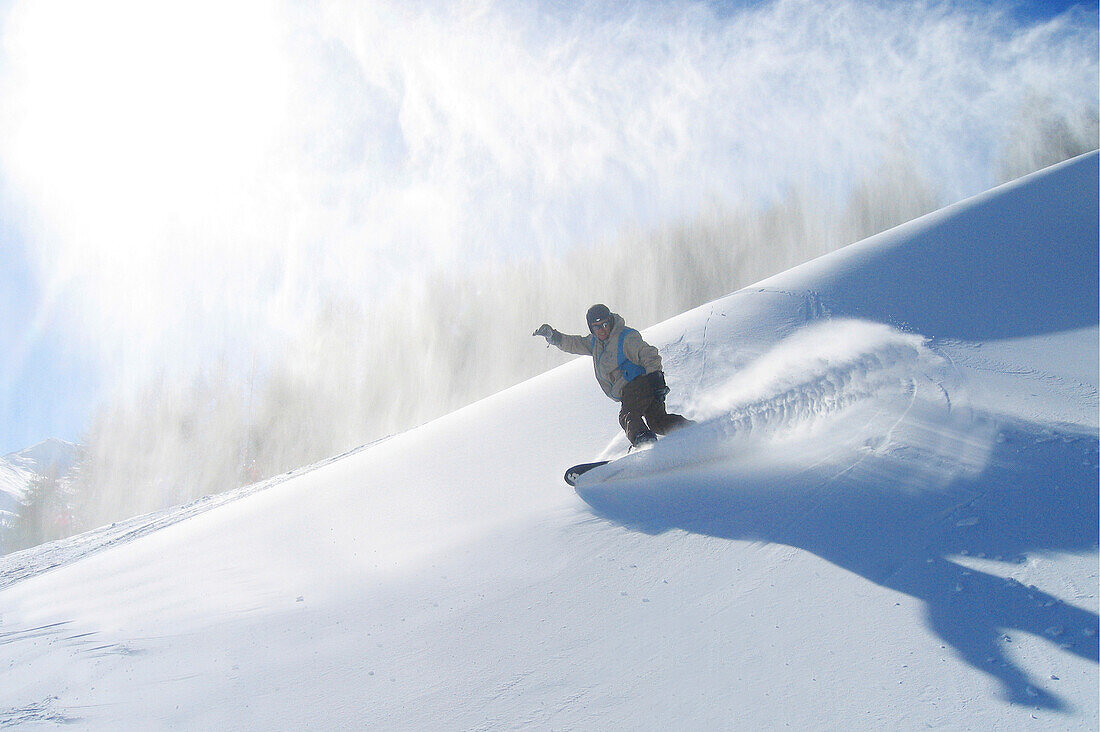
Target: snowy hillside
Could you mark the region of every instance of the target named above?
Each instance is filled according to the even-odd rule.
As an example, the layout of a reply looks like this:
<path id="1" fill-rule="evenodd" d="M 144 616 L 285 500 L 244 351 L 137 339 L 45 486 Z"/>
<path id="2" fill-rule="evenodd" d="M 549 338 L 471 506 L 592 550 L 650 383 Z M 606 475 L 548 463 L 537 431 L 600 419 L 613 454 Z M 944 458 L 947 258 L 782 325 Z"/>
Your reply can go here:
<path id="1" fill-rule="evenodd" d="M 79 448 L 71 443 L 55 439 L 49 439 L 31 447 L 0 458 L 0 512 L 18 514 L 20 504 L 29 485 L 39 476 L 62 477 L 70 471 L 76 462 Z M 0 535 L 0 552 L 4 551 L 3 542 Z"/>
<path id="2" fill-rule="evenodd" d="M 19 504 L 27 488 L 34 476 L 32 472 L 15 466 L 5 459 L 0 459 L 0 510 L 16 512 Z"/>
<path id="3" fill-rule="evenodd" d="M 1097 728 L 1098 659 L 1098 155 L 1092 153 L 783 273 L 645 331 L 664 356 L 673 405 L 702 424 L 584 477 L 574 492 L 560 478 L 570 464 L 626 452 L 615 417 L 583 358 L 441 419 L 324 464 L 208 503 L 197 503 L 0 559 L 1 724 L 43 728 L 76 721 L 84 728 L 674 729 Z"/>

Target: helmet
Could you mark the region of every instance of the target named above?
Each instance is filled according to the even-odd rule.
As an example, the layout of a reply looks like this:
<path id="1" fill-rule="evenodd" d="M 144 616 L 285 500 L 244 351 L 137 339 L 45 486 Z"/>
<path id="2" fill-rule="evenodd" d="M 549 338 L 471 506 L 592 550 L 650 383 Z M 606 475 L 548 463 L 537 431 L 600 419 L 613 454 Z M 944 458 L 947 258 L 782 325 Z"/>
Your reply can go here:
<path id="1" fill-rule="evenodd" d="M 599 321 L 610 320 L 612 316 L 611 312 L 607 306 L 603 304 L 597 304 L 589 308 L 586 314 L 586 320 L 590 330 L 593 323 Z"/>

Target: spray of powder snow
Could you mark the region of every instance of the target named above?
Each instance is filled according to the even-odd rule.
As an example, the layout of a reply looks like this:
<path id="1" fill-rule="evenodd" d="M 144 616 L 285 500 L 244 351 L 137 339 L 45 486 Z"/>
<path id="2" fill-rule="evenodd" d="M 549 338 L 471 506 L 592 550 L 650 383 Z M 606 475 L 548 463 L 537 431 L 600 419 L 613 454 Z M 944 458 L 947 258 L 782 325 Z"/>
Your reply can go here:
<path id="1" fill-rule="evenodd" d="M 589 303 L 606 300 L 640 327 L 1009 178 L 1097 146 L 1097 28 L 1095 12 L 1076 10 L 1045 21 L 1021 21 L 1000 6 L 785 0 L 720 12 L 703 2 L 649 3 L 345 2 L 287 6 L 265 2 L 160 4 L 39 0 L 13 3 L 4 18 L 0 88 L 0 206 L 20 219 L 44 292 L 36 322 L 60 322 L 100 369 L 104 407 L 90 430 L 86 480 L 91 523 L 170 503 L 299 465 L 424 421 L 557 364 L 562 358 L 533 344 L 527 334 L 543 320 L 576 330 Z"/>
<path id="2" fill-rule="evenodd" d="M 613 490 L 625 490 L 623 482 L 638 483 L 638 490 L 661 490 L 671 470 L 715 471 L 722 476 L 714 485 L 753 486 L 781 485 L 803 473 L 823 482 L 847 473 L 850 477 L 867 474 L 893 490 L 937 490 L 962 477 L 973 477 L 988 466 L 995 438 L 993 427 L 973 417 L 946 361 L 931 351 L 923 338 L 874 322 L 840 319 L 806 325 L 718 384 L 696 394 L 685 411 L 700 422 L 687 433 L 671 433 L 655 448 L 593 474 L 578 492 L 590 498 L 614 484 Z M 605 458 L 619 457 L 625 444 L 618 436 Z"/>
<path id="3" fill-rule="evenodd" d="M 697 398 L 692 411 L 705 420 L 721 417 L 731 430 L 777 431 L 805 425 L 860 401 L 892 395 L 909 398 L 919 381 L 936 380 L 935 374 L 942 370 L 942 360 L 928 349 L 923 337 L 898 331 L 884 324 L 855 320 L 831 320 L 802 328 L 716 388 Z"/>

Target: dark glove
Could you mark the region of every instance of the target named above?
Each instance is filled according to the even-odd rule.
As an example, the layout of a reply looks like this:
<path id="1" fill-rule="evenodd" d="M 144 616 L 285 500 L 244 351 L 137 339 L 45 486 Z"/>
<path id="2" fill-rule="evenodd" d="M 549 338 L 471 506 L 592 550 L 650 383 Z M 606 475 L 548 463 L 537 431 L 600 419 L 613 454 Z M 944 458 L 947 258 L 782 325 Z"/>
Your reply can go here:
<path id="1" fill-rule="evenodd" d="M 654 396 L 658 401 L 663 402 L 670 390 L 666 383 L 663 372 L 658 371 L 647 374 Z"/>
<path id="2" fill-rule="evenodd" d="M 561 342 L 562 337 L 560 333 L 547 324 L 543 324 L 531 335 L 536 336 L 540 336 L 545 338 L 548 344 L 559 345 Z"/>

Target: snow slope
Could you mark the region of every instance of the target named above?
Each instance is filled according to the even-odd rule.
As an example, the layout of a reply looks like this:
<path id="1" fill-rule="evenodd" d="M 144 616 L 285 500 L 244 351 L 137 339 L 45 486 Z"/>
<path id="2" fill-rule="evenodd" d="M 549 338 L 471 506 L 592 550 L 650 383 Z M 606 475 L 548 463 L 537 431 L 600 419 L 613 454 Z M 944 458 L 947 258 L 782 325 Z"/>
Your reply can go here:
<path id="1" fill-rule="evenodd" d="M 6 459 L 0 459 L 0 511 L 10 512 L 14 515 L 18 513 L 27 488 L 35 477 L 34 473 L 12 464 Z"/>
<path id="2" fill-rule="evenodd" d="M 702 423 L 585 477 L 573 492 L 560 479 L 569 464 L 625 452 L 612 405 L 602 397 L 583 358 L 403 435 L 222 500 L 210 511 L 197 504 L 0 559 L 0 725 L 183 728 L 679 728 L 1097 728 L 1098 285 L 1098 157 L 1094 152 L 789 271 L 647 330 L 665 358 L 673 405 Z"/>

